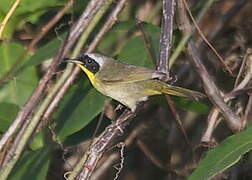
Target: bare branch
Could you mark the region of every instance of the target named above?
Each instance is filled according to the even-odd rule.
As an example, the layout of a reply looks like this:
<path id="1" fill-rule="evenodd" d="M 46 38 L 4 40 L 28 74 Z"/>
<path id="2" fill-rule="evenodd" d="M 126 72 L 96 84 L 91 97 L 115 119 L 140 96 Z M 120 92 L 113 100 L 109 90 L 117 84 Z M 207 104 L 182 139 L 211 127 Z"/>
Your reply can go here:
<path id="1" fill-rule="evenodd" d="M 243 61 L 236 79 L 233 90 L 230 92 L 225 94 L 224 97 L 224 102 L 227 103 L 231 103 L 230 100 L 236 97 L 241 94 L 244 94 L 247 90 L 247 88 L 246 88 L 251 80 L 252 76 L 252 57 L 251 50 L 252 49 L 248 48 L 243 59 Z M 202 142 L 210 142 L 211 140 L 212 134 L 215 128 L 218 124 L 221 121 L 218 121 L 219 111 L 216 107 L 213 107 L 208 116 L 208 125 L 206 130 L 204 134 L 201 139 Z M 244 117 L 242 119 L 242 123 L 241 128 L 243 129 L 248 121 L 250 105 L 251 101 L 250 103 L 251 95 L 247 104 L 247 108 L 246 108 Z M 243 78 L 243 79 L 240 78 L 244 77 Z"/>
<path id="2" fill-rule="evenodd" d="M 84 155 L 78 163 L 73 171 L 73 172 L 68 179 L 71 180 L 75 179 L 76 175 L 80 172 L 79 176 L 77 178 L 78 180 L 87 179 L 90 177 L 94 170 L 99 160 L 106 151 L 112 141 L 122 133 L 124 129 L 129 123 L 131 119 L 136 115 L 129 110 L 125 110 L 121 116 L 119 118 L 106 128 L 106 129 L 95 141 L 90 147 L 86 154 Z"/>
<path id="3" fill-rule="evenodd" d="M 9 80 L 12 79 L 13 74 L 17 71 L 19 66 L 25 59 L 24 57 L 28 54 L 26 53 L 31 53 L 36 45 L 48 32 L 63 16 L 66 11 L 72 6 L 73 2 L 73 0 L 69 0 L 69 1 L 54 17 L 45 25 L 40 29 L 40 31 L 34 38 L 30 43 L 27 48 L 25 52 L 23 53 L 18 57 L 16 59 L 13 66 L 0 78 L 0 85 Z"/>
<path id="4" fill-rule="evenodd" d="M 211 101 L 222 113 L 229 127 L 235 132 L 239 131 L 241 127 L 241 121 L 240 117 L 233 112 L 227 105 L 224 101 L 220 93 L 221 92 L 215 84 L 212 78 L 207 71 L 204 65 L 202 64 L 200 56 L 195 45 L 194 44 L 193 40 L 190 40 L 188 44 L 188 52 L 191 58 L 190 59 L 192 64 L 195 68 L 203 82 L 205 90 L 208 95 L 208 96 Z M 179 20 L 181 24 L 183 24 L 184 29 L 183 27 L 182 31 L 186 34 L 191 32 L 193 28 L 192 28 L 183 3 L 183 0 L 179 0 L 178 2 L 179 12 Z"/>
<path id="5" fill-rule="evenodd" d="M 4 147 L 7 149 L 12 149 L 7 157 L 13 157 L 9 160 L 4 162 L 8 163 L 1 169 L 1 174 L 3 177 L 7 177 L 13 167 L 19 158 L 25 146 L 27 141 L 41 118 L 36 118 L 35 120 L 30 122 L 30 118 L 29 117 L 36 108 L 39 102 L 42 98 L 44 94 L 47 84 L 53 75 L 60 61 L 63 59 L 62 56 L 66 56 L 70 49 L 78 38 L 79 36 L 89 24 L 92 20 L 99 9 L 103 7 L 103 3 L 108 2 L 105 0 L 104 1 L 98 0 L 92 0 L 88 5 L 84 12 L 81 16 L 79 20 L 72 29 L 73 30 L 68 37 L 67 41 L 62 46 L 59 52 L 52 62 L 52 63 L 48 70 L 44 76 L 41 80 L 37 88 L 31 97 L 18 114 L 18 115 L 13 124 L 9 128 L 2 138 L 0 142 L 0 151 L 2 151 Z M 25 132 L 25 136 L 21 131 L 16 137 L 15 142 L 19 142 L 18 147 L 14 146 L 17 143 L 13 143 L 13 146 L 11 147 L 4 146 L 10 139 L 14 137 L 14 135 L 19 129 L 21 124 L 25 124 L 22 129 L 25 128 L 29 123 L 29 127 Z M 15 152 L 15 157 L 12 156 L 11 152 Z M 24 138 L 20 143 L 19 141 L 20 137 Z"/>
<path id="6" fill-rule="evenodd" d="M 234 75 L 231 69 L 229 68 L 224 60 L 217 51 L 207 39 L 197 24 L 197 23 L 192 14 L 190 10 L 186 1 L 184 0 L 183 1 L 185 9 L 186 8 L 189 15 L 196 29 L 201 37 L 204 41 L 214 53 L 218 58 L 227 71 L 231 74 L 230 75 L 234 76 Z"/>
<path id="7" fill-rule="evenodd" d="M 72 7 L 72 6 L 74 2 L 74 0 L 69 0 L 64 7 L 60 10 L 59 11 L 48 23 L 41 28 L 40 33 L 39 32 L 31 42 L 28 47 L 27 51 L 33 51 L 33 50 L 35 46 L 48 32 L 64 15 L 67 10 L 71 7 Z"/>
<path id="8" fill-rule="evenodd" d="M 200 76 L 204 85 L 205 90 L 208 95 L 209 98 L 214 105 L 218 107 L 218 108 L 222 113 L 225 118 L 226 122 L 231 129 L 235 132 L 240 131 L 241 127 L 241 120 L 239 116 L 237 115 L 228 107 L 220 93 L 221 91 L 218 89 L 213 80 L 202 63 L 201 62 L 200 57 L 195 46 L 193 41 L 191 39 L 188 44 L 188 52 L 191 57 L 190 59 L 196 70 Z"/>
<path id="9" fill-rule="evenodd" d="M 159 60 L 157 64 L 157 69 L 162 72 L 167 73 L 169 76 L 169 63 L 168 59 L 170 55 L 171 47 L 172 43 L 173 25 L 174 10 L 175 2 L 174 0 L 163 0 L 163 5 L 162 24 L 161 30 L 160 47 L 160 54 Z"/>
<path id="10" fill-rule="evenodd" d="M 119 2 L 116 7 L 111 13 L 106 21 L 106 22 L 102 27 L 101 29 L 95 37 L 94 39 L 88 48 L 86 52 L 90 53 L 90 52 L 94 51 L 95 48 L 106 33 L 107 32 L 109 31 L 116 21 L 119 14 L 123 8 L 127 0 L 123 0 Z M 59 102 L 74 80 L 77 75 L 80 71 L 79 67 L 75 67 L 73 71 L 70 74 L 64 81 L 63 85 L 59 88 L 54 98 L 48 107 L 43 116 L 43 119 L 48 119 L 51 114 L 57 106 Z"/>

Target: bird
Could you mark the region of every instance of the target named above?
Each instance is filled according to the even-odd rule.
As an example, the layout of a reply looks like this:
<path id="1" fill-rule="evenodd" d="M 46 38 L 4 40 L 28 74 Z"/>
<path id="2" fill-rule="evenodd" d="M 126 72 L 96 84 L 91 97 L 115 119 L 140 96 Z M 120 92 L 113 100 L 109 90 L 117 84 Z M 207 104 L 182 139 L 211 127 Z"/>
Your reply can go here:
<path id="1" fill-rule="evenodd" d="M 149 96 L 161 94 L 167 94 L 176 96 L 189 98 L 197 101 L 205 97 L 204 94 L 196 91 L 176 86 L 171 85 L 164 82 L 161 79 L 165 78 L 166 74 L 162 72 L 152 69 L 144 67 L 132 65 L 101 54 L 95 53 L 82 53 L 79 57 L 75 58 L 65 58 L 64 60 L 67 62 L 76 64 L 79 67 L 85 72 L 94 88 L 104 95 L 112 98 L 119 102 L 128 108 L 133 112 L 135 111 L 139 103 L 147 100 Z"/>

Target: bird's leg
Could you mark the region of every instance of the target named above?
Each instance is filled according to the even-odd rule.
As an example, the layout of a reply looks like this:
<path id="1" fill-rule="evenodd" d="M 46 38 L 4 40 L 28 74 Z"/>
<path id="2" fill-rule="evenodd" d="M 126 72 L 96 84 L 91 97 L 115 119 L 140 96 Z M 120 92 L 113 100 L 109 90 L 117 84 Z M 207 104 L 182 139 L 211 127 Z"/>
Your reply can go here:
<path id="1" fill-rule="evenodd" d="M 177 75 L 173 76 L 175 77 L 170 77 L 171 79 L 169 83 L 171 85 L 173 85 L 176 81 L 177 83 L 178 77 L 177 79 Z"/>
<path id="2" fill-rule="evenodd" d="M 172 81 L 173 81 L 173 77 L 169 75 L 171 74 L 170 73 L 158 72 L 159 76 L 160 75 L 158 79 L 164 82 L 168 83 Z"/>
<path id="3" fill-rule="evenodd" d="M 117 113 L 121 111 L 124 107 L 122 104 L 118 104 L 114 110 L 112 118 L 112 121 L 116 120 L 117 116 L 118 117 Z"/>
<path id="4" fill-rule="evenodd" d="M 172 76 L 169 74 L 165 74 L 164 76 L 160 78 L 160 80 L 170 85 L 173 85 L 177 80 L 177 76 L 175 75 L 176 76 Z"/>
<path id="5" fill-rule="evenodd" d="M 131 120 L 136 114 L 130 110 L 128 109 L 124 109 L 122 113 L 120 115 L 116 121 L 115 125 L 114 123 L 114 128 L 118 130 L 119 131 L 119 135 L 122 135 L 123 133 L 123 129 L 125 128 L 126 124 L 127 124 L 131 121 L 128 121 L 130 117 Z"/>

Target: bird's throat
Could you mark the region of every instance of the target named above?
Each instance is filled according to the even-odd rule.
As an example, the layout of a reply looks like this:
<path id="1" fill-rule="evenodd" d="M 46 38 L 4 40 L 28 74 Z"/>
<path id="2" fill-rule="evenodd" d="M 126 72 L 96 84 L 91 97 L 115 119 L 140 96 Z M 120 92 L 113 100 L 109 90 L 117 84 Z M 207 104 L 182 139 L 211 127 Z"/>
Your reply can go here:
<path id="1" fill-rule="evenodd" d="M 94 82 L 95 74 L 88 70 L 85 66 L 78 64 L 77 64 L 87 75 L 92 84 L 94 85 Z"/>

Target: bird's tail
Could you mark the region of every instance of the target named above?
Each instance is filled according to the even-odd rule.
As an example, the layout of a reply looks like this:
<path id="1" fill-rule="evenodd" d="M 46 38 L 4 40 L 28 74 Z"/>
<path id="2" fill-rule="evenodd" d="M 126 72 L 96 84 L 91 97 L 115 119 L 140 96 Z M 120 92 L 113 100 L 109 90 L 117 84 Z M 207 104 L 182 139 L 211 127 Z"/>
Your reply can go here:
<path id="1" fill-rule="evenodd" d="M 176 96 L 184 97 L 192 99 L 198 101 L 200 99 L 202 99 L 206 97 L 205 95 L 199 92 L 192 90 L 184 88 L 179 87 L 177 86 L 173 86 L 166 84 L 165 83 L 161 91 L 161 92 L 165 94 L 168 94 Z"/>

